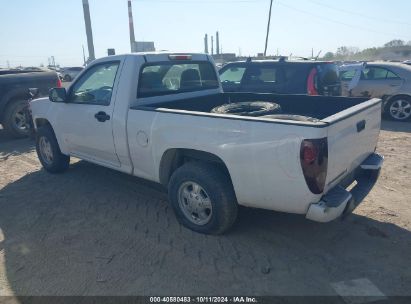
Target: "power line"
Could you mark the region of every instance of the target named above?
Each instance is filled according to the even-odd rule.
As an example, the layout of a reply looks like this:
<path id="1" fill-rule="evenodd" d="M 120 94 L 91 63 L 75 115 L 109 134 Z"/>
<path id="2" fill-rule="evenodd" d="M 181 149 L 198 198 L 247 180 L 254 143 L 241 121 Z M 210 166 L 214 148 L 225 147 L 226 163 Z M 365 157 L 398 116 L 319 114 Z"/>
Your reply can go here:
<path id="1" fill-rule="evenodd" d="M 342 25 L 359 30 L 376 33 L 376 34 L 389 36 L 392 37 L 397 37 L 400 35 L 392 33 L 381 32 L 368 28 L 347 23 L 332 19 L 303 10 L 289 5 L 278 1 L 278 4 L 282 6 L 301 13 L 313 16 L 320 19 L 326 20 L 326 21 Z"/>
<path id="2" fill-rule="evenodd" d="M 175 3 L 196 4 L 203 4 L 210 3 L 217 4 L 238 3 L 260 3 L 264 0 L 203 0 L 199 1 L 187 0 L 132 0 L 132 2 L 141 2 L 162 3 Z"/>
<path id="3" fill-rule="evenodd" d="M 383 21 L 386 22 L 401 24 L 411 26 L 411 23 L 404 22 L 392 19 L 381 18 L 379 17 L 375 17 L 367 15 L 353 11 L 347 10 L 342 8 L 338 8 L 334 6 L 316 1 L 312 0 L 307 0 L 314 4 L 328 8 L 337 11 L 352 15 L 356 15 L 365 18 L 378 21 L 379 22 Z"/>

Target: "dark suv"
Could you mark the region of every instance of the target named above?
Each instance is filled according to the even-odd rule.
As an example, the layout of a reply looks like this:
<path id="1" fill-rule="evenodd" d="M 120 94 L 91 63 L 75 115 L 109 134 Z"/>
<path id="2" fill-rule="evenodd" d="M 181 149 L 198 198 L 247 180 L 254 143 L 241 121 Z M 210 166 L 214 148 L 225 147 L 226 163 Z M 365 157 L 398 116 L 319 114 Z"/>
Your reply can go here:
<path id="1" fill-rule="evenodd" d="M 291 94 L 325 95 L 332 96 L 341 96 L 341 82 L 340 84 L 338 69 L 335 63 L 330 62 L 312 61 L 304 60 L 298 61 L 276 60 L 266 60 L 250 61 L 229 63 L 222 68 L 219 72 L 223 88 L 225 92 L 253 92 L 268 93 Z"/>

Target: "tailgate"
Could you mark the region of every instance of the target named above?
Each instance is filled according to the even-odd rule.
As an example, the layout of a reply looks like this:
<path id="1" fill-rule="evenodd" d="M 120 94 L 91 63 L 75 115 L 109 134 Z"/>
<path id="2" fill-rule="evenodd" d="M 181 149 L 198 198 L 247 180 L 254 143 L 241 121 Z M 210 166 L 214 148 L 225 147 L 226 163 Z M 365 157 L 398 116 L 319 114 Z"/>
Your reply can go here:
<path id="1" fill-rule="evenodd" d="M 372 99 L 321 120 L 329 123 L 328 130 L 328 168 L 326 182 L 324 191 L 326 192 L 338 183 L 343 178 L 357 168 L 370 154 L 374 152 L 378 139 L 381 121 L 381 99 Z"/>

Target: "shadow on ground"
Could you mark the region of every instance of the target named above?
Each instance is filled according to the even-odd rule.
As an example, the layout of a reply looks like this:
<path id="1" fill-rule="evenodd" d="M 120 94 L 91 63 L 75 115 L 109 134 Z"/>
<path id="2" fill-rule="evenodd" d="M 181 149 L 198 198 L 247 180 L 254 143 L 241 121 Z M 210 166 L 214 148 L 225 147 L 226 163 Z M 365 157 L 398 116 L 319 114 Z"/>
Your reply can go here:
<path id="1" fill-rule="evenodd" d="M 16 139 L 10 138 L 6 133 L 0 126 L 0 160 L 6 160 L 9 156 L 13 155 L 17 155 L 28 152 L 35 150 L 35 144 L 34 139 L 30 138 Z"/>
<path id="2" fill-rule="evenodd" d="M 178 224 L 166 200 L 166 195 L 160 186 L 85 162 L 71 164 L 70 170 L 63 175 L 51 175 L 41 170 L 29 174 L 0 190 L 0 226 L 4 239 L 0 244 L 0 251 L 4 252 L 7 277 L 11 290 L 18 295 L 178 295 L 184 294 L 199 295 L 235 294 L 266 295 L 280 294 L 303 295 L 336 295 L 329 283 L 367 277 L 385 294 L 393 295 L 410 294 L 411 270 L 408 254 L 411 250 L 411 232 L 396 226 L 353 214 L 348 220 L 323 224 L 313 223 L 299 216 L 244 208 L 240 210 L 238 222 L 229 234 L 217 237 L 197 234 L 182 227 Z"/>
<path id="3" fill-rule="evenodd" d="M 386 120 L 382 120 L 381 125 L 381 129 L 386 131 L 403 132 L 411 132 L 411 122 L 401 122 Z"/>

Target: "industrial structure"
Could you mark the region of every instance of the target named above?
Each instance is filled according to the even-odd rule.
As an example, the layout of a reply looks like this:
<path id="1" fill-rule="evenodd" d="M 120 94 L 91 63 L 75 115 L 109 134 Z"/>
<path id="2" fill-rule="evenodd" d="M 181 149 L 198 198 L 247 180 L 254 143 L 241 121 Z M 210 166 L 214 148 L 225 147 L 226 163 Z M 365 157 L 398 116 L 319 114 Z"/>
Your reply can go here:
<path id="1" fill-rule="evenodd" d="M 150 41 L 135 41 L 132 47 L 132 52 L 153 52 L 155 51 L 155 47 L 154 42 Z"/>
<path id="2" fill-rule="evenodd" d="M 135 51 L 134 46 L 135 48 L 135 40 L 134 27 L 132 11 L 132 7 L 131 0 L 128 0 L 128 10 L 129 26 L 130 44 L 131 52 L 133 52 Z"/>
<path id="3" fill-rule="evenodd" d="M 214 36 L 211 36 L 211 55 L 215 55 L 214 54 L 218 55 L 222 53 L 221 50 L 221 46 L 220 42 L 219 33 L 217 30 L 216 32 L 215 39 L 216 37 L 215 44 L 215 49 L 214 48 Z M 208 34 L 206 33 L 204 37 L 204 52 L 207 54 L 209 54 L 208 43 Z M 215 51 L 214 53 L 214 49 Z"/>

